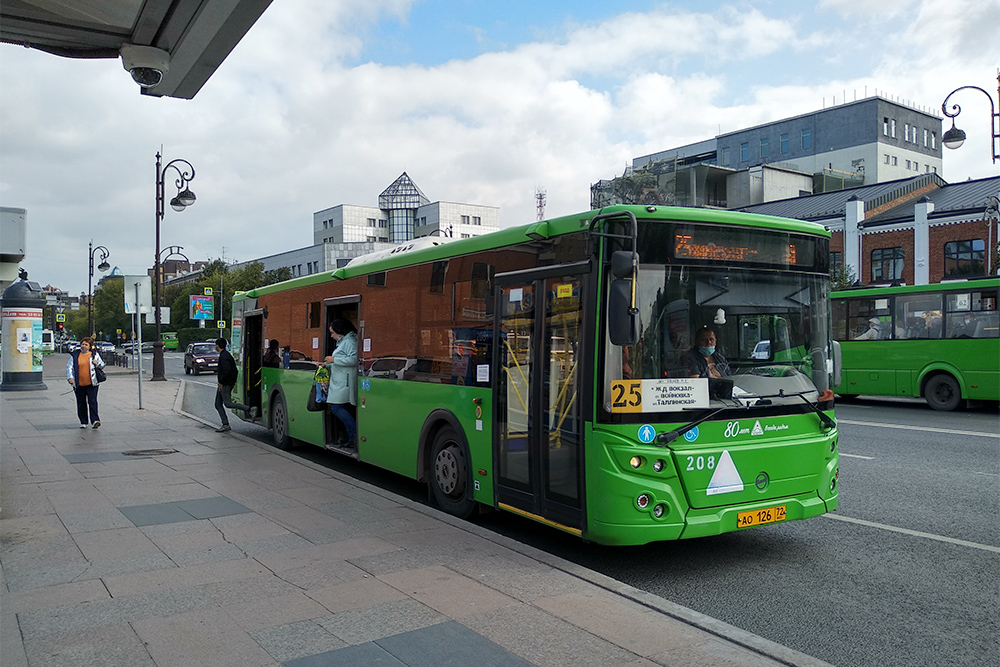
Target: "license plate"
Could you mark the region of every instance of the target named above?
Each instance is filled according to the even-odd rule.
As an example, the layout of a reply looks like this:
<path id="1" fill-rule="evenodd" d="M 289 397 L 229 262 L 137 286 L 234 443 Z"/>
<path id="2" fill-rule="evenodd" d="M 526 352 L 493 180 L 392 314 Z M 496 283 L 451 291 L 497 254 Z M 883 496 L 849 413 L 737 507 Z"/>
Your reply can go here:
<path id="1" fill-rule="evenodd" d="M 743 528 L 783 521 L 787 518 L 786 511 L 786 506 L 782 505 L 752 511 L 740 512 L 737 515 L 737 528 Z"/>

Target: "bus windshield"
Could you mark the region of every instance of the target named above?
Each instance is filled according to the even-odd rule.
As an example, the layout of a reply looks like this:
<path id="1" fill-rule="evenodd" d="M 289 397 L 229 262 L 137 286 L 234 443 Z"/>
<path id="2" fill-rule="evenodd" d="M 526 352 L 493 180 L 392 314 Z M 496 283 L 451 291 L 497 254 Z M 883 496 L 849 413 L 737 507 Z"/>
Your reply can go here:
<path id="1" fill-rule="evenodd" d="M 821 274 L 716 266 L 640 265 L 635 297 L 640 319 L 639 343 L 619 348 L 606 339 L 604 401 L 607 412 L 637 412 L 621 405 L 620 381 L 641 380 L 643 412 L 662 412 L 729 407 L 803 405 L 802 397 L 813 403 L 830 387 L 832 369 L 828 303 L 829 277 Z M 715 337 L 714 351 L 702 340 L 698 330 L 707 328 Z"/>

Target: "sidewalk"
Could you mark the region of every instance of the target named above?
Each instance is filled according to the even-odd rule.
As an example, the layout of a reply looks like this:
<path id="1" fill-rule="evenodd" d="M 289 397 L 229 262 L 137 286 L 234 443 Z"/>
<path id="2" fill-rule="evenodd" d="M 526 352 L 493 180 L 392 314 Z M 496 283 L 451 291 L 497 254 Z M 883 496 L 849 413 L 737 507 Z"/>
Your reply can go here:
<path id="1" fill-rule="evenodd" d="M 99 392 L 102 428 L 79 430 L 73 396 L 58 363 L 46 359 L 43 392 L 0 392 L 0 642 L 3 667 L 82 665 L 185 667 L 284 665 L 288 667 L 340 666 L 620 666 L 820 665 L 824 663 L 563 560 L 233 433 L 216 434 L 211 426 L 180 413 L 184 382 L 143 382 L 143 410 L 137 410 L 135 370 L 111 369 Z"/>

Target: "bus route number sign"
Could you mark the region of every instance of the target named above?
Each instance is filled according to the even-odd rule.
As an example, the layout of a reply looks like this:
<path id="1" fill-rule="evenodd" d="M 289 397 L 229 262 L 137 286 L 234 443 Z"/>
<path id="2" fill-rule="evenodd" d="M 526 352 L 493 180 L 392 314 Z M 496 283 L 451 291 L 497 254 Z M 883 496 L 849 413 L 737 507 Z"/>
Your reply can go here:
<path id="1" fill-rule="evenodd" d="M 652 379 L 611 381 L 611 413 L 640 413 L 705 408 L 709 407 L 708 379 L 699 378 L 685 378 L 681 379 Z"/>

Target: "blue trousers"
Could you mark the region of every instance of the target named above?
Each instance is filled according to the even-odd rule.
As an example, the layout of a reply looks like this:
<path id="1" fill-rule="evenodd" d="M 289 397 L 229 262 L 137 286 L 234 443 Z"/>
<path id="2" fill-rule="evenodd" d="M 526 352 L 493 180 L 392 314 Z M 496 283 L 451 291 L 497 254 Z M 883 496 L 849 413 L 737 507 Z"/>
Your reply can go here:
<path id="1" fill-rule="evenodd" d="M 98 385 L 74 386 L 76 398 L 79 422 L 85 425 L 88 423 L 88 407 L 89 409 L 89 419 L 90 423 L 99 421 L 97 395 L 98 397 Z"/>
<path id="2" fill-rule="evenodd" d="M 349 443 L 356 443 L 357 423 L 349 408 L 349 404 L 339 404 L 329 403 L 330 411 L 336 418 L 342 422 L 347 432 L 347 438 Z"/>

